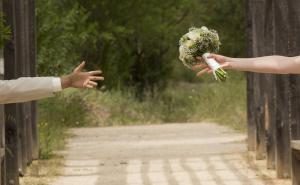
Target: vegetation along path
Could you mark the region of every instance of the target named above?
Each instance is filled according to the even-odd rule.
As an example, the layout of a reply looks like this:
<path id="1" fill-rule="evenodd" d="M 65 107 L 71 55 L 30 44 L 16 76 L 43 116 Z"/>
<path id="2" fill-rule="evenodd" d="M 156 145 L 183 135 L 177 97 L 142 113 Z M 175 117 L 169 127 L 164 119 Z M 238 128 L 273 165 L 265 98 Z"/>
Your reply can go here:
<path id="1" fill-rule="evenodd" d="M 231 129 L 213 124 L 201 123 L 203 124 L 175 124 L 121 127 L 111 128 L 88 128 L 72 129 L 71 132 L 76 136 L 68 140 L 66 151 L 62 151 L 66 159 L 62 176 L 59 176 L 51 185 L 252 185 L 269 184 L 266 180 L 262 180 L 249 166 L 246 155 L 245 135 L 235 132 Z"/>

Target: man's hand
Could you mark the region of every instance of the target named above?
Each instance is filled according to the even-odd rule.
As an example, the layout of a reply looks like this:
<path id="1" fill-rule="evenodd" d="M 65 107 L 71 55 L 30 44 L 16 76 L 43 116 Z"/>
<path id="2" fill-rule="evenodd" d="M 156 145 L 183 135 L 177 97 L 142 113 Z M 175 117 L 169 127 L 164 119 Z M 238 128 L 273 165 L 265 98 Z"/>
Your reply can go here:
<path id="1" fill-rule="evenodd" d="M 76 88 L 94 88 L 98 85 L 96 81 L 103 81 L 105 77 L 99 76 L 103 73 L 100 71 L 96 71 L 84 72 L 82 71 L 85 65 L 85 62 L 82 62 L 78 67 L 74 69 L 73 73 L 70 74 L 65 76 L 61 77 L 61 81 L 62 87 L 63 89 L 71 87 Z"/>
<path id="2" fill-rule="evenodd" d="M 197 57 L 197 59 L 202 63 L 198 65 L 194 65 L 193 70 L 199 70 L 201 71 L 197 73 L 198 78 L 199 77 L 206 73 L 211 73 L 213 72 L 209 67 L 203 60 L 202 57 Z M 222 69 L 226 69 L 230 67 L 228 58 L 224 56 L 215 54 L 210 54 L 209 58 L 213 58 L 214 59 L 220 64 Z"/>

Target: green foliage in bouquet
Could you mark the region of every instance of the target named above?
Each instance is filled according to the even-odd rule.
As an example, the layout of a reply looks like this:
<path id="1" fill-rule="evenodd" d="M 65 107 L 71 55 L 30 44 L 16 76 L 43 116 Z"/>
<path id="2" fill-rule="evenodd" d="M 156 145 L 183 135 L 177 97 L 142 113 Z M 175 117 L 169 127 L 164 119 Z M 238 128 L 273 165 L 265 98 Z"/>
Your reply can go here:
<path id="1" fill-rule="evenodd" d="M 11 36 L 11 31 L 9 27 L 5 25 L 5 21 L 4 16 L 2 12 L 0 12 L 0 49 L 2 49 L 6 41 L 10 40 Z"/>
<path id="2" fill-rule="evenodd" d="M 201 63 L 195 58 L 198 56 L 202 57 L 201 56 L 206 53 L 216 53 L 219 51 L 220 45 L 221 44 L 219 38 L 218 34 L 216 31 L 203 26 L 204 27 L 198 28 L 190 28 L 188 33 L 183 36 L 182 37 L 179 42 L 180 46 L 180 59 L 183 63 L 183 64 L 189 68 L 191 68 L 195 65 Z"/>

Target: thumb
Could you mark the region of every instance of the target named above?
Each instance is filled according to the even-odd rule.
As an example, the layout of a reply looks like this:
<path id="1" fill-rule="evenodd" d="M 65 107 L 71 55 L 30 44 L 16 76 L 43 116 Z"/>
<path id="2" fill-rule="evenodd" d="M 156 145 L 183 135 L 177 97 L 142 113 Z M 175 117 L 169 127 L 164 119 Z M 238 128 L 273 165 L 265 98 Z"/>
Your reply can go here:
<path id="1" fill-rule="evenodd" d="M 74 69 L 74 72 L 79 72 L 83 69 L 85 65 L 85 61 L 84 61 Z"/>

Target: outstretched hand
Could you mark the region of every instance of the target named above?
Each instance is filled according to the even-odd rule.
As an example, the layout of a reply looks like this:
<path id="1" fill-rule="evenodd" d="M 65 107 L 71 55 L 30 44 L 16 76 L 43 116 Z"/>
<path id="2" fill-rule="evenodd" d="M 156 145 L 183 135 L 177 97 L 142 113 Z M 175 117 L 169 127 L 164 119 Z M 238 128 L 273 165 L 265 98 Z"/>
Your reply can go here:
<path id="1" fill-rule="evenodd" d="M 201 71 L 197 73 L 198 78 L 199 77 L 207 73 L 211 73 L 213 72 L 211 68 L 204 62 L 203 63 L 203 58 L 201 57 L 197 57 L 197 61 L 198 59 L 201 63 L 202 64 L 195 65 L 193 68 L 193 70 L 199 70 Z M 213 54 L 209 54 L 211 55 L 207 58 L 212 58 L 214 59 L 220 64 L 222 69 L 225 69 L 229 67 L 229 63 L 227 59 L 227 57 L 221 55 Z"/>
<path id="2" fill-rule="evenodd" d="M 64 89 L 69 87 L 78 88 L 94 88 L 98 85 L 97 81 L 103 81 L 105 77 L 99 76 L 103 73 L 100 71 L 91 71 L 87 72 L 81 71 L 84 69 L 85 63 L 86 62 L 82 62 L 81 64 L 77 66 L 71 74 L 61 77 L 62 88 Z"/>

